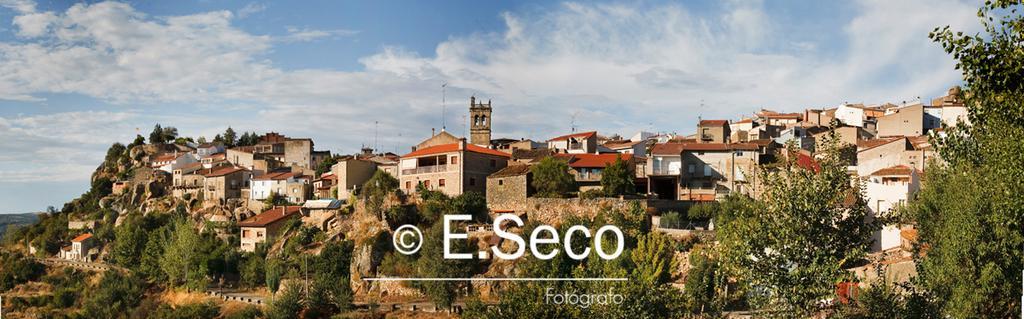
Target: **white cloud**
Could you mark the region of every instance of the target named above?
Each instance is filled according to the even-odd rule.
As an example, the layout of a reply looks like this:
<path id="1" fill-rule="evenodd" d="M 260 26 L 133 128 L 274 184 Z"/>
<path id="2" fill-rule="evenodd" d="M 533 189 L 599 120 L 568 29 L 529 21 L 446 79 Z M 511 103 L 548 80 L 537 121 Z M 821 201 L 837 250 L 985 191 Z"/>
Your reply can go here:
<path id="1" fill-rule="evenodd" d="M 0 7 L 4 7 L 12 9 L 21 14 L 34 13 L 36 9 L 34 1 L 28 0 L 0 0 Z"/>
<path id="2" fill-rule="evenodd" d="M 245 18 L 261 12 L 265 11 L 267 8 L 266 4 L 253 2 L 248 4 L 237 11 L 238 18 Z"/>
<path id="3" fill-rule="evenodd" d="M 32 13 L 16 16 L 13 20 L 13 24 L 18 27 L 17 35 L 24 37 L 37 37 L 46 33 L 52 23 L 57 20 L 57 16 L 51 12 L 46 12 L 42 13 Z"/>
<path id="4" fill-rule="evenodd" d="M 247 33 L 232 24 L 235 15 L 225 11 L 170 17 L 151 17 L 124 3 L 77 4 L 39 28 L 18 28 L 42 40 L 20 43 L 0 43 L 0 99 L 39 100 L 41 93 L 79 93 L 118 104 L 158 102 L 192 103 L 202 105 L 246 105 L 250 112 L 238 112 L 228 119 L 237 130 L 279 130 L 289 135 L 314 137 L 318 147 L 353 152 L 362 144 L 373 144 L 374 121 L 379 121 L 380 143 L 385 150 L 403 152 L 415 141 L 427 136 L 431 127 L 440 128 L 440 84 L 448 82 L 448 129 L 461 135 L 466 98 L 472 94 L 494 100 L 496 136 L 542 139 L 568 131 L 573 113 L 579 128 L 626 134 L 643 128 L 689 133 L 697 117 L 734 118 L 764 107 L 792 110 L 838 104 L 843 101 L 886 102 L 941 91 L 959 79 L 950 58 L 925 37 L 932 27 L 949 24 L 963 29 L 974 25 L 974 7 L 958 2 L 907 1 L 903 2 L 861 1 L 859 15 L 851 21 L 837 21 L 846 33 L 834 35 L 848 50 L 839 56 L 821 55 L 815 47 L 830 46 L 776 33 L 776 21 L 757 3 L 726 4 L 717 14 L 699 16 L 676 4 L 638 8 L 626 5 L 566 3 L 534 15 L 504 13 L 505 31 L 452 36 L 427 55 L 392 46 L 360 60 L 365 70 L 347 71 L 313 69 L 283 70 L 264 57 L 273 47 L 286 42 L 352 35 L 349 30 L 321 30 L 293 27 L 283 39 Z M 47 142 L 24 131 L 49 131 L 62 121 L 0 119 L 0 133 L 5 145 L 19 140 Z M 186 135 L 209 135 L 223 129 L 225 119 L 206 119 L 201 108 L 182 110 L 175 124 Z M 115 135 L 98 133 L 91 139 L 105 142 L 81 146 L 101 153 Z M 82 156 L 68 163 L 94 167 L 99 160 Z M 0 169 L 0 177 L 36 170 L 35 163 L 26 170 Z M 21 147 L 25 153 L 44 156 L 38 145 Z M 0 158 L 0 165 L 31 158 Z M 779 43 L 793 43 L 794 50 L 778 50 Z M 82 134 L 74 131 L 56 131 L 55 136 Z M 88 131 L 88 126 L 108 124 L 92 122 L 78 124 Z M 63 162 L 42 162 L 58 167 Z"/>
<path id="5" fill-rule="evenodd" d="M 341 29 L 325 30 L 306 28 L 300 28 L 292 26 L 285 27 L 288 35 L 281 38 L 285 41 L 306 42 L 323 38 L 334 37 L 345 37 L 357 35 L 360 32 L 356 30 Z"/>

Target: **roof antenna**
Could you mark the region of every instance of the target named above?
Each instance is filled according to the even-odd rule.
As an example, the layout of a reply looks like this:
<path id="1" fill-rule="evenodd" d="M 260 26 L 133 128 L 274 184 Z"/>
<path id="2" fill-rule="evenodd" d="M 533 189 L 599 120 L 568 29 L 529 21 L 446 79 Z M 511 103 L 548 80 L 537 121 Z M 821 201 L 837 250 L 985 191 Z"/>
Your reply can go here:
<path id="1" fill-rule="evenodd" d="M 446 88 L 448 83 L 444 82 L 441 87 L 442 87 L 442 131 L 445 131 L 446 127 L 445 115 L 446 111 Z"/>
<path id="2" fill-rule="evenodd" d="M 374 151 L 376 151 L 378 147 L 378 136 L 379 128 L 378 130 L 379 123 L 380 122 L 375 120 L 375 124 L 374 143 Z"/>
<path id="3" fill-rule="evenodd" d="M 576 129 L 575 121 L 577 116 L 579 115 L 579 111 L 575 111 L 571 116 L 571 133 L 575 133 Z"/>

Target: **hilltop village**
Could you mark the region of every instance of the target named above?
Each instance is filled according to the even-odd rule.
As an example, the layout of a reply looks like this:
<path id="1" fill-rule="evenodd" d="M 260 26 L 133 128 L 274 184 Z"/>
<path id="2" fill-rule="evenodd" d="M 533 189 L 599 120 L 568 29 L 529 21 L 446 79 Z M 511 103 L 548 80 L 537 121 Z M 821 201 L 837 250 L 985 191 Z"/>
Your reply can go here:
<path id="1" fill-rule="evenodd" d="M 848 151 L 844 155 L 851 180 L 860 184 L 871 217 L 888 216 L 919 191 L 929 161 L 940 160 L 929 141 L 943 137 L 948 128 L 967 121 L 967 111 L 955 86 L 946 95 L 927 101 L 877 105 L 849 104 L 785 113 L 765 109 L 735 118 L 700 119 L 694 132 L 674 133 L 641 131 L 628 136 L 580 130 L 538 141 L 521 138 L 494 138 L 492 125 L 501 121 L 501 108 L 471 97 L 468 105 L 469 137 L 458 137 L 445 130 L 432 132 L 403 155 L 366 148 L 355 154 L 336 154 L 316 148 L 313 139 L 272 132 L 238 134 L 230 129 L 210 140 L 178 137 L 175 129 L 156 127 L 146 142 L 141 135 L 130 145 L 115 144 L 93 176 L 92 190 L 59 210 L 53 210 L 38 225 L 20 230 L 7 240 L 48 265 L 141 273 L 149 281 L 172 287 L 184 284 L 188 293 L 202 292 L 219 303 L 247 303 L 260 308 L 296 289 L 312 290 L 305 258 L 340 249 L 347 259 L 327 261 L 351 289 L 351 294 L 332 308 L 335 312 L 348 306 L 389 311 L 462 310 L 471 294 L 490 304 L 500 300 L 501 286 L 485 282 L 453 287 L 447 299 L 438 301 L 432 288 L 401 283 L 361 280 L 365 278 L 424 274 L 416 260 L 394 255 L 377 246 L 390 244 L 390 231 L 404 223 L 432 224 L 438 213 L 473 213 L 474 221 L 463 225 L 477 247 L 508 247 L 486 222 L 496 214 L 515 214 L 530 222 L 560 225 L 567 218 L 599 219 L 610 211 L 635 211 L 638 228 L 625 231 L 642 235 L 640 228 L 663 234 L 689 248 L 694 242 L 715 240 L 715 214 L 706 212 L 731 194 L 761 197 L 758 170 L 786 160 L 813 171 L 818 166 L 817 150 L 830 138 Z M 912 222 L 890 222 L 874 232 L 869 254 L 887 260 L 888 274 L 881 274 L 867 266 L 855 272 L 862 278 L 885 275 L 905 281 L 915 270 L 909 257 L 917 232 Z M 219 256 L 203 259 L 199 277 L 187 271 L 176 278 L 168 257 L 187 236 L 177 233 L 184 224 L 195 233 L 191 248 Z M 669 256 L 673 267 L 664 281 L 683 292 L 690 264 L 685 247 Z M 516 264 L 493 261 L 465 275 L 493 277 L 515 275 Z M 552 181 L 543 167 L 561 168 L 570 181 Z M 200 258 L 181 251 L 186 269 Z M 132 234 L 124 225 L 134 225 L 144 234 Z M 70 307 L 89 307 L 87 302 L 71 302 Z M 32 313 L 30 304 L 20 308 Z"/>

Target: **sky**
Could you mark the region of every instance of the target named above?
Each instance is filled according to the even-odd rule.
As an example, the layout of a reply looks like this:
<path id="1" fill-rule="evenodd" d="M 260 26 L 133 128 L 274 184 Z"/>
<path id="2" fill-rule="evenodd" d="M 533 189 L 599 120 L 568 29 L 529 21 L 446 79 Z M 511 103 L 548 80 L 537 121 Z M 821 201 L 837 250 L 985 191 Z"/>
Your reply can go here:
<path id="1" fill-rule="evenodd" d="M 129 143 L 137 133 L 146 136 L 155 124 L 176 127 L 182 136 L 211 138 L 229 126 L 238 131 L 279 132 L 288 136 L 314 138 L 316 149 L 350 155 L 365 145 L 400 154 L 441 127 L 456 135 L 465 135 L 469 96 L 493 101 L 493 137 L 545 139 L 578 129 L 628 136 L 638 131 L 692 133 L 698 119 L 738 119 L 762 108 L 792 112 L 847 103 L 895 103 L 937 97 L 961 81 L 952 58 L 927 37 L 935 27 L 946 26 L 972 33 L 980 30 L 976 15 L 979 1 L 929 0 L 635 2 L 463 1 L 304 1 L 300 3 L 206 0 L 124 2 L 0 0 L 0 213 L 37 211 L 60 206 L 88 189 L 89 177 L 113 142 Z"/>

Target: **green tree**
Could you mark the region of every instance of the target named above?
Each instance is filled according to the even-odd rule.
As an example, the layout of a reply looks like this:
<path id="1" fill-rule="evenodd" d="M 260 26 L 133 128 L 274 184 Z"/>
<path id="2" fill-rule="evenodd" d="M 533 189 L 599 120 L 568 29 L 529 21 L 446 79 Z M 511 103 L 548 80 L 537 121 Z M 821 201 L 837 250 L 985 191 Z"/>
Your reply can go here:
<path id="1" fill-rule="evenodd" d="M 287 284 L 283 293 L 272 301 L 267 309 L 265 314 L 268 319 L 288 319 L 297 318 L 302 309 L 301 294 L 303 290 L 301 284 L 294 282 Z M 277 291 L 276 287 L 273 291 Z"/>
<path id="2" fill-rule="evenodd" d="M 450 259 L 443 258 L 443 241 L 444 223 L 438 222 L 426 231 L 421 249 L 419 252 L 420 256 L 416 264 L 418 274 L 423 277 L 442 278 L 458 278 L 471 276 L 475 269 L 475 260 L 471 259 L 466 260 Z M 458 296 L 458 291 L 466 287 L 465 282 L 445 281 L 432 281 L 428 282 L 421 282 L 419 286 L 421 291 L 437 306 L 443 308 L 449 308 Z M 454 253 L 471 253 L 476 251 L 475 246 L 471 246 L 468 240 L 452 240 L 450 250 Z"/>
<path id="3" fill-rule="evenodd" d="M 363 186 L 360 195 L 365 201 L 365 205 L 367 210 L 377 216 L 383 216 L 386 202 L 391 195 L 396 193 L 399 187 L 399 181 L 389 174 L 381 170 L 377 170 L 374 174 Z"/>
<path id="4" fill-rule="evenodd" d="M 1020 49 L 1024 38 L 1024 2 L 1017 0 L 995 0 L 986 2 L 977 14 L 985 31 L 972 35 L 955 32 L 948 27 L 938 28 L 929 35 L 957 60 L 957 68 L 962 71 L 965 88 L 957 96 L 967 106 L 970 125 L 961 124 L 948 128 L 946 137 L 933 140 L 944 163 L 934 163 L 928 167 L 927 185 L 908 209 L 919 228 L 918 248 L 927 254 L 918 255 L 920 285 L 933 295 L 944 316 L 957 318 L 976 317 L 1014 317 L 1020 314 L 1022 272 L 1024 268 L 1024 190 L 1024 142 L 1024 65 L 1024 52 Z"/>
<path id="5" fill-rule="evenodd" d="M 156 124 L 153 129 L 153 130 L 150 134 L 149 139 L 150 144 L 162 144 L 166 142 L 165 136 L 164 135 L 164 131 L 160 124 Z"/>
<path id="6" fill-rule="evenodd" d="M 606 165 L 602 172 L 600 183 L 605 194 L 609 196 L 615 196 L 631 194 L 635 193 L 636 188 L 634 183 L 635 175 L 633 169 L 629 163 L 623 160 L 621 156 L 617 156 L 616 160 L 612 163 Z"/>
<path id="7" fill-rule="evenodd" d="M 686 221 L 682 218 L 680 213 L 674 211 L 670 211 L 661 215 L 659 225 L 662 228 L 681 229 L 686 226 Z"/>
<path id="8" fill-rule="evenodd" d="M 96 288 L 90 290 L 83 302 L 82 310 L 86 317 L 91 318 L 126 318 L 131 309 L 138 305 L 142 298 L 145 288 L 141 280 L 133 275 L 127 275 L 113 271 L 109 271 L 104 273 Z"/>
<path id="9" fill-rule="evenodd" d="M 284 270 L 284 267 L 278 259 L 270 259 L 266 264 L 265 268 L 266 272 L 265 277 L 265 282 L 267 287 L 271 292 L 272 294 L 276 294 L 279 289 Z"/>
<path id="10" fill-rule="evenodd" d="M 115 238 L 110 251 L 110 258 L 114 263 L 125 267 L 134 268 L 138 267 L 141 261 L 143 252 L 147 242 L 147 234 L 145 230 L 135 225 L 125 224 L 115 229 Z"/>
<path id="11" fill-rule="evenodd" d="M 241 279 L 241 283 L 250 288 L 256 287 L 262 285 L 266 282 L 264 277 L 266 272 L 265 267 L 266 263 L 264 257 L 256 253 L 249 253 L 244 257 L 240 267 Z"/>
<path id="12" fill-rule="evenodd" d="M 201 246 L 201 237 L 189 220 L 179 217 L 173 224 L 173 229 L 168 241 L 164 247 L 164 252 L 160 260 L 160 267 L 172 285 L 185 284 L 194 289 L 204 289 L 207 274 L 209 270 L 207 264 L 202 260 L 202 256 L 197 248 Z"/>
<path id="13" fill-rule="evenodd" d="M 306 304 L 307 308 L 306 317 L 313 318 L 326 317 L 352 308 L 353 294 L 350 285 L 349 267 L 352 259 L 353 243 L 347 240 L 339 242 L 331 242 L 325 245 L 320 255 L 315 258 L 312 264 L 314 280 L 311 285 L 309 296 Z"/>
<path id="14" fill-rule="evenodd" d="M 678 268 L 673 258 L 675 250 L 670 239 L 658 232 L 652 232 L 644 235 L 639 238 L 636 247 L 631 251 L 630 256 L 635 268 L 633 271 L 633 277 L 637 279 L 641 284 L 653 286 L 668 283 L 671 278 L 672 271 Z"/>
<path id="15" fill-rule="evenodd" d="M 236 145 L 237 139 L 237 133 L 229 126 L 226 130 L 222 136 L 223 138 L 224 143 L 226 147 L 232 147 Z"/>
<path id="16" fill-rule="evenodd" d="M 531 184 L 536 191 L 537 196 L 542 197 L 564 197 L 568 194 L 577 190 L 577 186 L 574 177 L 569 172 L 569 168 L 565 161 L 559 160 L 553 157 L 546 157 L 537 164 L 531 167 L 532 179 Z"/>
<path id="17" fill-rule="evenodd" d="M 744 205 L 725 204 L 716 221 L 717 237 L 723 245 L 726 259 L 744 280 L 765 293 L 753 299 L 754 305 L 770 311 L 778 311 L 797 316 L 807 316 L 818 310 L 820 300 L 834 295 L 835 283 L 851 275 L 844 270 L 862 258 L 870 246 L 872 232 L 879 228 L 874 222 L 865 222 L 869 211 L 858 186 L 852 183 L 834 133 L 823 139 L 816 156 L 820 169 L 814 170 L 806 169 L 791 161 L 785 161 L 775 167 L 758 170 L 758 180 L 763 182 L 763 192 L 757 200 L 728 199 Z"/>
<path id="18" fill-rule="evenodd" d="M 316 174 L 318 177 L 323 174 L 331 171 L 332 166 L 338 163 L 338 159 L 332 156 L 327 158 L 323 162 L 319 163 L 316 169 Z"/>

